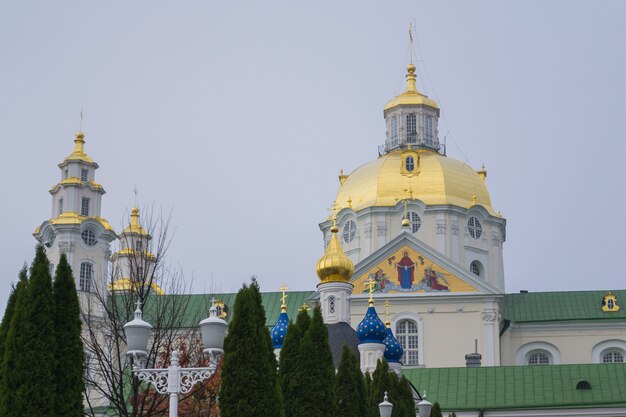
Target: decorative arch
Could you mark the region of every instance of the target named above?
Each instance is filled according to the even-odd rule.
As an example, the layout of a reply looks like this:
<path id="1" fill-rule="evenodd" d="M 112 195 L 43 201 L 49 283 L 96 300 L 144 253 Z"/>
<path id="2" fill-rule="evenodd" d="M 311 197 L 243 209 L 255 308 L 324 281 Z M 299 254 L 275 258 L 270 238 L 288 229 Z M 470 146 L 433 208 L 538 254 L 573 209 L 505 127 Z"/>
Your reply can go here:
<path id="1" fill-rule="evenodd" d="M 418 314 L 411 312 L 402 312 L 395 315 L 391 318 L 391 328 L 396 338 L 398 338 L 398 335 L 396 331 L 398 324 L 406 320 L 411 321 L 417 326 L 417 363 L 405 363 L 404 358 L 406 357 L 407 349 L 404 342 L 398 339 L 405 351 L 405 355 L 403 357 L 403 365 L 409 367 L 424 366 L 424 341 L 423 323 L 421 318 Z"/>
<path id="2" fill-rule="evenodd" d="M 559 349 L 555 345 L 545 342 L 539 341 L 531 342 L 523 345 L 517 350 L 516 357 L 516 365 L 527 365 L 529 356 L 536 353 L 544 353 L 548 355 L 551 364 L 561 364 L 561 354 Z"/>
<path id="3" fill-rule="evenodd" d="M 620 352 L 626 360 L 626 341 L 618 339 L 609 340 L 603 341 L 595 345 L 592 349 L 591 355 L 592 359 L 592 363 L 603 363 L 604 355 L 610 352 Z"/>

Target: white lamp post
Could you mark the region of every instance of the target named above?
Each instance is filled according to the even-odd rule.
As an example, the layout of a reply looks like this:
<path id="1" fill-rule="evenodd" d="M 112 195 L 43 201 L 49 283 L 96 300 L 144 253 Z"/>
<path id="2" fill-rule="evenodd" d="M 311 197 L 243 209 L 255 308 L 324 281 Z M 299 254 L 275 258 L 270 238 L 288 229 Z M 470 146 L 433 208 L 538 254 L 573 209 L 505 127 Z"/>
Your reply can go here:
<path id="1" fill-rule="evenodd" d="M 418 403 L 419 416 L 422 417 L 430 417 L 431 412 L 432 408 L 432 404 L 425 399 L 422 400 L 422 401 Z"/>
<path id="2" fill-rule="evenodd" d="M 385 392 L 384 396 L 384 400 L 379 405 L 380 417 L 390 417 L 391 415 L 393 406 L 388 400 L 387 392 Z"/>
<path id="3" fill-rule="evenodd" d="M 133 365 L 133 371 L 139 380 L 152 384 L 159 394 L 169 394 L 169 417 L 178 417 L 178 399 L 179 393 L 188 394 L 196 383 L 209 378 L 215 373 L 219 357 L 223 352 L 223 343 L 227 326 L 225 321 L 217 317 L 217 311 L 213 298 L 209 316 L 200 322 L 201 333 L 205 354 L 209 355 L 210 361 L 209 367 L 203 368 L 180 368 L 179 363 L 179 351 L 172 351 L 171 364 L 168 368 L 154 369 L 142 369 L 137 365 Z M 138 361 L 142 358 L 147 356 L 147 345 L 152 326 L 142 319 L 142 313 L 139 300 L 134 319 L 124 325 L 124 331 L 126 336 L 128 348 L 127 355 L 131 356 Z"/>

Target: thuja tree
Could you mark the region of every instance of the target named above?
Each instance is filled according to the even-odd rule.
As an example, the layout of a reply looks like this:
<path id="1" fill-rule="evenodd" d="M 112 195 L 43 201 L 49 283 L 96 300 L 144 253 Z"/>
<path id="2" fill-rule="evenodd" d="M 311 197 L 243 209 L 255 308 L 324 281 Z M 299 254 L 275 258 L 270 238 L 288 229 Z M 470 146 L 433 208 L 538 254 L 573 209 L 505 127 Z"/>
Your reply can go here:
<path id="1" fill-rule="evenodd" d="M 382 360 L 377 363 L 377 367 L 373 374 L 369 396 L 367 415 L 370 417 L 379 417 L 378 405 L 383 399 L 386 391 L 390 402 L 395 405 L 392 410 L 392 417 L 415 417 L 415 407 L 411 389 L 408 382 L 404 377 L 400 378 L 393 372 L 389 370 L 389 366 L 385 360 Z"/>
<path id="2" fill-rule="evenodd" d="M 0 415 L 5 415 L 5 411 L 8 407 L 5 407 L 5 394 L 15 381 L 11 381 L 7 379 L 8 368 L 12 366 L 11 361 L 15 359 L 15 350 L 13 350 L 13 345 L 16 345 L 16 337 L 15 330 L 12 336 L 10 351 L 11 351 L 11 358 L 7 358 L 7 362 L 4 361 L 5 355 L 5 347 L 12 321 L 15 319 L 17 321 L 16 307 L 19 298 L 21 306 L 28 282 L 27 269 L 26 264 L 19 274 L 18 284 L 14 286 L 9 297 L 3 318 L 0 324 Z"/>
<path id="3" fill-rule="evenodd" d="M 265 315 L 258 286 L 254 279 L 250 285 L 244 285 L 235 298 L 234 313 L 224 345 L 225 352 L 222 371 L 222 385 L 219 393 L 221 417 L 248 417 L 283 416 L 283 410 L 276 370 L 277 365 L 274 354 L 269 331 L 265 323 Z"/>
<path id="4" fill-rule="evenodd" d="M 306 309 L 301 309 L 297 317 L 296 323 L 289 324 L 281 352 L 279 363 L 279 381 L 284 402 L 285 417 L 301 417 L 295 408 L 295 401 L 299 393 L 294 386 L 293 379 L 297 372 L 300 359 L 300 346 L 302 338 L 309 326 L 310 322 L 310 318 Z"/>
<path id="5" fill-rule="evenodd" d="M 430 416 L 433 417 L 443 417 L 443 416 L 440 405 L 438 402 L 435 402 L 432 407 Z"/>
<path id="6" fill-rule="evenodd" d="M 55 375 L 56 388 L 55 415 L 65 417 L 83 417 L 84 365 L 84 352 L 81 334 L 80 308 L 73 275 L 71 268 L 68 263 L 65 254 L 62 254 L 57 268 L 53 287 L 56 312 L 54 323 L 56 342 L 56 357 L 57 361 Z"/>
<path id="7" fill-rule="evenodd" d="M 318 306 L 314 311 L 313 317 L 307 330 L 302 339 L 299 350 L 299 360 L 296 373 L 293 379 L 293 388 L 297 394 L 294 400 L 294 408 L 297 416 L 318 417 L 335 417 L 335 371 L 328 341 L 328 331 L 323 321 L 321 311 Z"/>
<path id="8" fill-rule="evenodd" d="M 346 344 L 343 348 L 338 370 L 336 377 L 337 385 L 336 411 L 338 416 L 345 417 L 361 417 L 365 416 L 366 408 L 365 381 L 355 354 Z"/>
<path id="9" fill-rule="evenodd" d="M 5 393 L 2 406 L 2 415 L 8 417 L 36 416 L 41 417 L 50 417 L 55 416 L 54 408 L 56 392 L 54 373 L 56 367 L 54 317 L 54 301 L 51 277 L 49 271 L 49 262 L 45 254 L 44 248 L 40 245 L 36 250 L 36 255 L 30 270 L 30 278 L 27 285 L 18 293 L 10 326 L 6 337 L 3 364 L 5 387 Z"/>

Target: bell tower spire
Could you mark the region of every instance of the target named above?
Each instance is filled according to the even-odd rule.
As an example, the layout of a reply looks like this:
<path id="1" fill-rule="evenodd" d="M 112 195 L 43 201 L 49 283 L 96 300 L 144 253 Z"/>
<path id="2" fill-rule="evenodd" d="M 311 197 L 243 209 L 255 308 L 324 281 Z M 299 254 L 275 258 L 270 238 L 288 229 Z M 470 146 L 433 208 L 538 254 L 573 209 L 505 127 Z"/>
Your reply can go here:
<path id="1" fill-rule="evenodd" d="M 75 276 L 77 290 L 87 292 L 106 291 L 106 276 L 110 253 L 109 244 L 117 237 L 111 226 L 101 215 L 101 199 L 105 192 L 104 188 L 94 180 L 98 166 L 85 151 L 85 134 L 79 130 L 75 135 L 73 151 L 58 165 L 61 171 L 61 180 L 49 190 L 52 197 L 51 218 L 43 222 L 34 232 L 35 238 L 46 246 L 48 257 L 53 265 L 57 265 L 61 254 L 66 254 Z"/>

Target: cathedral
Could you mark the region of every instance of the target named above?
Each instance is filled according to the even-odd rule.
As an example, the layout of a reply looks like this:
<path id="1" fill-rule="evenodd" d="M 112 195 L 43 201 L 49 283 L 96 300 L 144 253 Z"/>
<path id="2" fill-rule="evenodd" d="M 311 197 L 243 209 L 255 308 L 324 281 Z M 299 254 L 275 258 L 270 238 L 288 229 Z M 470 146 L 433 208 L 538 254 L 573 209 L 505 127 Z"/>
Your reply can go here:
<path id="1" fill-rule="evenodd" d="M 448 156 L 438 134 L 439 104 L 418 90 L 414 64 L 406 67 L 406 91 L 386 103 L 382 112 L 387 132 L 377 158 L 348 173 L 341 172 L 332 215 L 319 224 L 326 250 L 315 267 L 320 282 L 311 284 L 311 291 L 267 292 L 262 294 L 276 355 L 280 355 L 287 324 L 302 306 L 321 306 L 335 360 L 345 342 L 357 352 L 363 372 L 372 372 L 378 359 L 386 359 L 395 372 L 406 375 L 421 398 L 439 402 L 444 410 L 462 416 L 626 416 L 626 304 L 626 290 L 537 292 L 506 293 L 503 253 L 506 236 L 506 219 L 492 207 L 485 167 L 478 170 Z M 97 290 L 112 293 L 134 288 L 128 265 L 132 254 L 142 253 L 146 269 L 151 268 L 151 254 L 146 251 L 151 235 L 142 227 L 138 209 L 133 209 L 128 227 L 118 234 L 100 214 L 101 200 L 105 190 L 96 181 L 97 164 L 86 154 L 84 133 L 78 132 L 73 151 L 60 164 L 60 181 L 51 188 L 52 215 L 35 230 L 34 237 L 46 247 L 53 267 L 65 252 L 74 272 L 82 298 Z M 220 314 L 228 321 L 235 294 L 210 294 L 219 300 Z M 111 253 L 111 244 L 118 239 L 119 251 Z M 154 285 L 154 293 L 167 298 L 162 289 Z M 190 302 L 205 295 L 188 295 Z"/>

